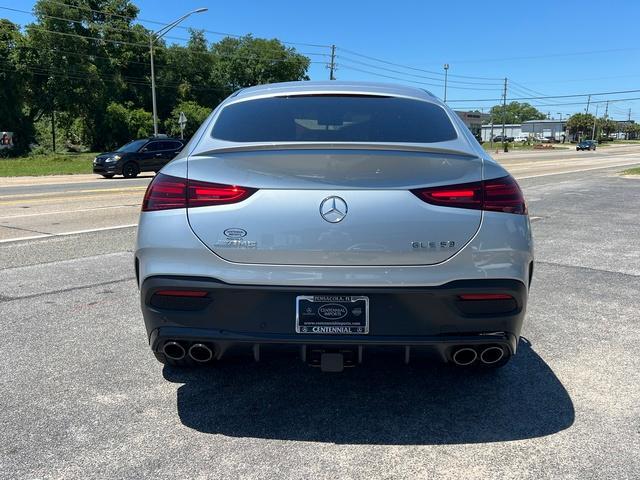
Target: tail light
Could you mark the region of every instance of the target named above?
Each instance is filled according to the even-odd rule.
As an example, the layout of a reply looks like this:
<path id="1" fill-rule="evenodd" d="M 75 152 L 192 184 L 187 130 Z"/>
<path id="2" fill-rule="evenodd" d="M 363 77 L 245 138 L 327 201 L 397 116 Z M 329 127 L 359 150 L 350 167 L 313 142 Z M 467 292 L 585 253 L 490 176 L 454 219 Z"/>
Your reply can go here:
<path id="1" fill-rule="evenodd" d="M 215 205 L 222 205 L 236 203 L 244 200 L 258 190 L 252 188 L 218 184 L 185 179 L 162 174 L 158 174 L 148 186 L 143 200 L 142 211 L 152 211 L 183 208 L 190 208 Z"/>
<path id="2" fill-rule="evenodd" d="M 483 210 L 526 215 L 527 209 L 523 194 L 515 180 L 510 175 L 501 178 L 469 183 L 434 187 L 412 190 L 414 194 L 424 201 L 434 205 Z"/>

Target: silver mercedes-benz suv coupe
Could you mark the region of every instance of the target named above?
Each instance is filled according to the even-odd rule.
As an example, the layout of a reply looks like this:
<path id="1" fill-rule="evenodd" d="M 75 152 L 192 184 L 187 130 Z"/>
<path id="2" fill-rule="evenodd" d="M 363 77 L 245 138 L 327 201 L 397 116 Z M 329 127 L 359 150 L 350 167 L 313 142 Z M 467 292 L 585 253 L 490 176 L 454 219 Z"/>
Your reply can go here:
<path id="1" fill-rule="evenodd" d="M 139 225 L 135 263 L 141 295 L 141 304 L 151 349 L 162 363 L 190 365 L 218 362 L 231 352 L 245 352 L 259 360 L 268 349 L 288 350 L 327 372 L 364 362 L 379 349 L 398 352 L 399 361 L 409 362 L 423 353 L 460 366 L 502 366 L 516 353 L 533 269 L 532 239 L 525 201 L 517 182 L 482 149 L 459 117 L 429 92 L 414 88 L 382 84 L 331 81 L 272 84 L 239 90 L 216 108 L 179 155 L 154 178 L 145 195 Z"/>

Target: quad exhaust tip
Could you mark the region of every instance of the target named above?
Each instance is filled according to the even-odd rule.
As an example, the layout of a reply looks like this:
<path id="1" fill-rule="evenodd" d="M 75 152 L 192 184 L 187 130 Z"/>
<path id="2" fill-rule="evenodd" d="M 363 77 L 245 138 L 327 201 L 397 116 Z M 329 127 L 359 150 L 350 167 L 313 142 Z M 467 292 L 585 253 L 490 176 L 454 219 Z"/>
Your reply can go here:
<path id="1" fill-rule="evenodd" d="M 174 341 L 169 341 L 164 344 L 163 348 L 163 352 L 166 357 L 172 360 L 177 361 L 181 360 L 185 358 L 186 354 L 185 348 L 179 343 Z"/>
<path id="2" fill-rule="evenodd" d="M 205 363 L 211 361 L 213 357 L 214 353 L 211 348 L 204 344 L 200 343 L 195 343 L 189 348 L 188 353 L 190 358 L 195 361 L 199 363 Z"/>
<path id="3" fill-rule="evenodd" d="M 477 352 L 472 348 L 468 347 L 464 347 L 456 350 L 452 355 L 452 359 L 455 364 L 459 366 L 467 366 L 473 364 L 477 360 L 478 356 Z"/>
<path id="4" fill-rule="evenodd" d="M 495 346 L 485 348 L 480 355 L 480 359 L 483 364 L 489 365 L 497 363 L 502 360 L 505 354 L 503 349 L 499 347 Z"/>

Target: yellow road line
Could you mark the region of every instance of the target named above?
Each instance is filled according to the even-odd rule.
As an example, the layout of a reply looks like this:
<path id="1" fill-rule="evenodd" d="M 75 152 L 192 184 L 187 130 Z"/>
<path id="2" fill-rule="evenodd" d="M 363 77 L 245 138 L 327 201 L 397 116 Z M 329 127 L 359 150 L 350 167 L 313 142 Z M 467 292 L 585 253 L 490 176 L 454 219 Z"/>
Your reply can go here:
<path id="1" fill-rule="evenodd" d="M 134 191 L 142 191 L 146 190 L 147 186 L 137 186 L 135 187 L 129 187 L 114 189 L 96 189 L 74 190 L 58 192 L 49 192 L 26 194 L 17 194 L 0 196 L 0 200 L 5 199 L 21 198 L 40 197 L 54 197 L 57 195 L 72 194 L 76 193 L 80 194 L 85 193 L 118 193 Z"/>

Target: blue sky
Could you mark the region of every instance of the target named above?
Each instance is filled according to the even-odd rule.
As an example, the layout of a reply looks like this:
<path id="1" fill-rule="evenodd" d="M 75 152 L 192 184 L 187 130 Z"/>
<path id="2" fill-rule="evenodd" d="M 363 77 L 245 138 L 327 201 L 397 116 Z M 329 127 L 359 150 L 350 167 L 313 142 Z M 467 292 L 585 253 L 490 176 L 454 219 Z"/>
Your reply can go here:
<path id="1" fill-rule="evenodd" d="M 501 94 L 501 78 L 508 77 L 510 84 L 508 98 L 605 92 L 640 89 L 640 44 L 637 24 L 640 17 L 640 2 L 630 0 L 608 3 L 542 1 L 532 2 L 497 1 L 432 2 L 426 1 L 344 1 L 327 0 L 320 2 L 247 0 L 240 2 L 217 0 L 136 0 L 141 18 L 168 22 L 193 8 L 204 6 L 210 11 L 189 18 L 185 26 L 238 34 L 251 33 L 258 37 L 278 38 L 284 41 L 337 46 L 337 79 L 371 80 L 421 86 L 443 97 L 443 63 L 450 64 L 447 98 L 455 108 L 487 108 L 497 102 L 482 102 L 478 99 L 498 99 Z M 640 92 L 592 97 L 593 102 L 610 100 L 609 116 L 616 119 L 626 118 L 628 109 L 632 109 L 632 118 L 640 120 Z M 555 118 L 585 109 L 586 97 L 528 101 Z M 327 79 L 329 73 L 326 67 L 328 48 L 297 45 L 299 51 L 309 54 L 313 62 L 309 72 L 312 79 Z M 34 2 L 28 0 L 0 1 L 0 6 L 31 11 Z M 31 22 L 31 16 L 0 9 L 0 16 L 22 24 Z M 386 64 L 351 53 L 346 50 L 394 63 L 434 72 L 430 73 Z M 590 112 L 594 113 L 597 104 L 602 114 L 605 103 L 591 103 Z M 173 30 L 173 36 L 185 37 L 185 30 Z M 206 34 L 211 41 L 219 39 L 220 35 Z"/>

